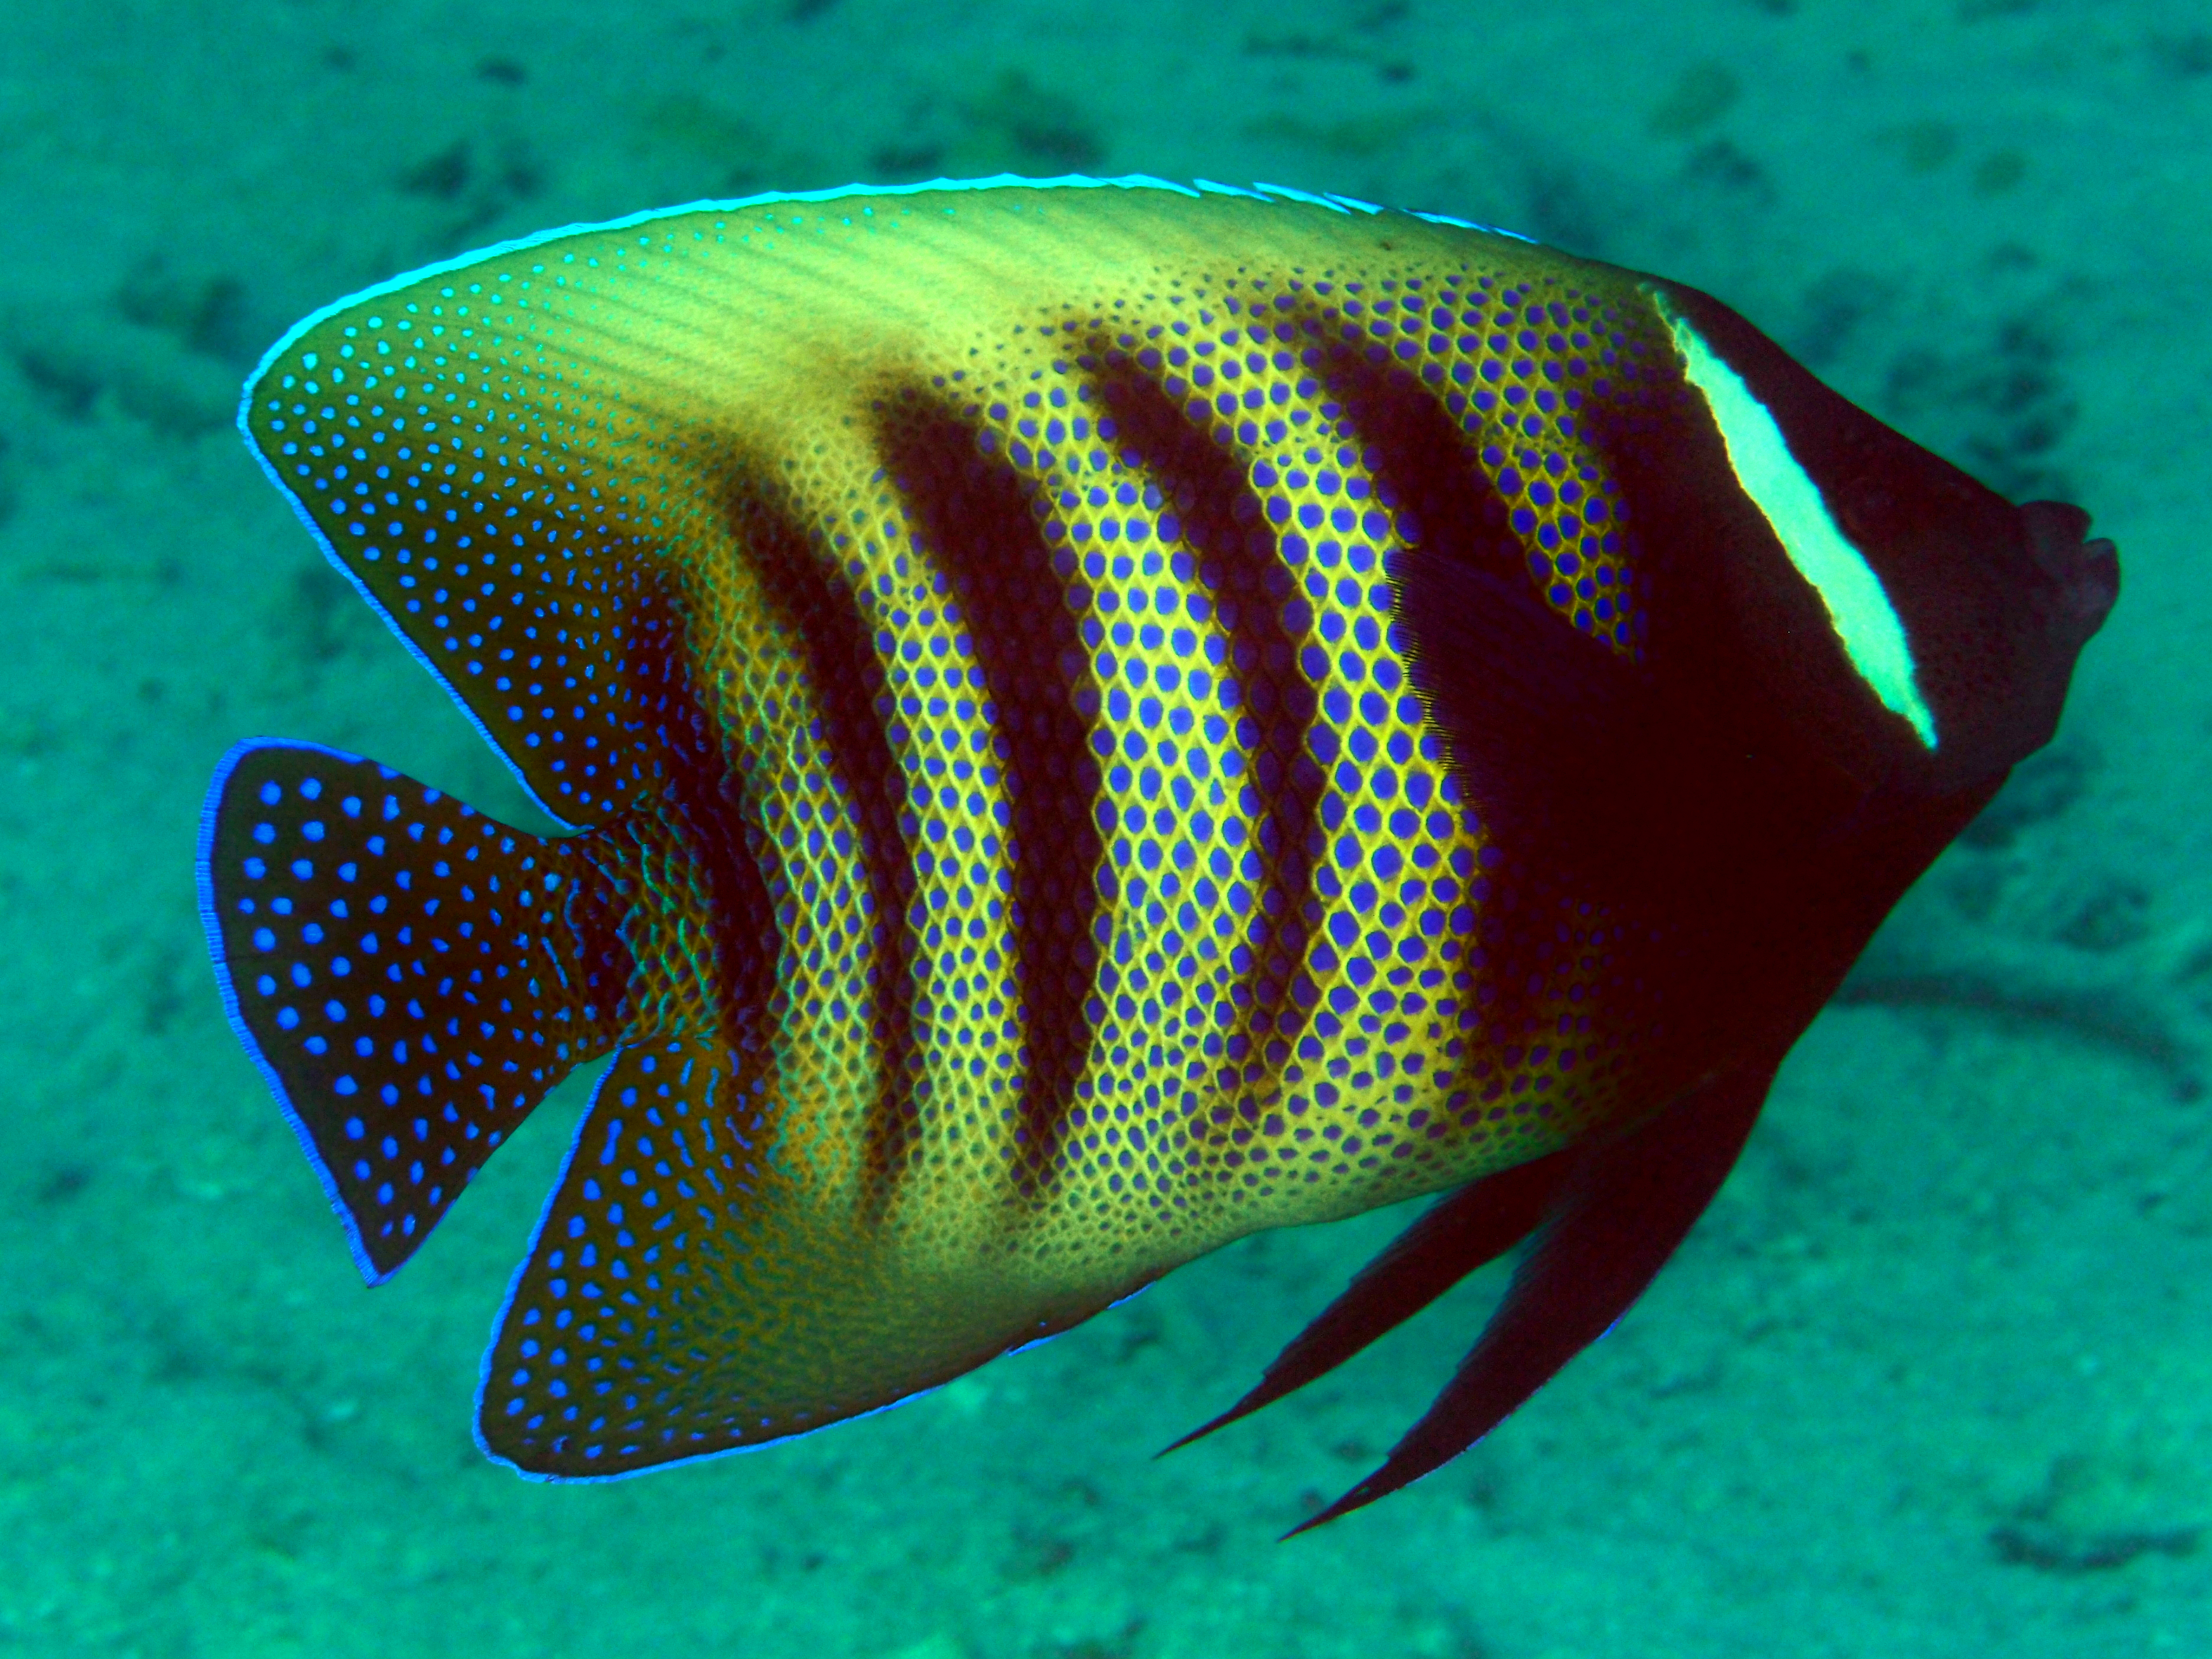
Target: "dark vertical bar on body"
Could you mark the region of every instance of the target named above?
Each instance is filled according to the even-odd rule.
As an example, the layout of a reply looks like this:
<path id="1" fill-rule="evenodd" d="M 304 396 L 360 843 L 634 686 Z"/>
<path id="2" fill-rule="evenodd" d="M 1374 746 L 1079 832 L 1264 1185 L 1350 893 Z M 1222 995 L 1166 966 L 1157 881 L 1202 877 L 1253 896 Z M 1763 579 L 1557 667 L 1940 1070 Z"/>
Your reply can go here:
<path id="1" fill-rule="evenodd" d="M 1311 992 L 1300 995 L 1308 942 L 1319 921 L 1314 823 L 1327 781 L 1310 750 L 1309 736 L 1318 709 L 1316 693 L 1297 666 L 1310 616 L 1240 459 L 1213 440 L 1210 426 L 1188 416 L 1158 383 L 1121 353 L 1108 354 L 1097 386 L 1115 423 L 1115 442 L 1137 459 L 1175 509 L 1183 538 L 1199 553 L 1201 576 L 1229 637 L 1243 721 L 1250 723 L 1249 761 L 1261 808 L 1257 830 L 1265 874 L 1245 933 L 1247 954 L 1236 990 L 1241 1032 L 1232 1032 L 1219 1081 L 1248 1122 L 1259 1116 L 1254 1089 L 1282 1071 L 1311 1008 Z"/>
<path id="2" fill-rule="evenodd" d="M 1077 708 L 1074 694 L 1087 659 L 1077 621 L 1021 480 L 1008 466 L 983 454 L 974 427 L 940 407 L 917 401 L 886 411 L 881 441 L 888 468 L 927 550 L 948 579 L 983 680 L 1009 788 L 1012 878 L 1011 935 L 1018 986 L 1024 1071 L 1016 1124 L 1016 1189 L 1033 1200 L 1048 1189 L 1091 1042 L 1102 836 L 1097 821 L 1101 774 L 1091 749 L 1090 723 Z"/>
<path id="3" fill-rule="evenodd" d="M 1399 619 L 1412 652 L 1414 684 L 1423 687 L 1449 746 L 1462 799 L 1479 813 L 1490 841 L 1483 863 L 1494 896 L 1480 906 L 1479 962 L 1486 970 L 1476 993 L 1484 1027 L 1495 1044 L 1523 1044 L 1534 1038 L 1565 916 L 1575 915 L 1576 884 L 1561 880 L 1571 837 L 1585 840 L 1615 823 L 1639 833 L 1656 819 L 1624 793 L 1593 800 L 1563 818 L 1555 786 L 1529 788 L 1531 780 L 1565 778 L 1589 748 L 1589 736 L 1620 729 L 1626 713 L 1589 722 L 1579 718 L 1589 698 L 1611 696 L 1624 670 L 1602 646 L 1545 608 L 1505 503 L 1441 398 L 1401 367 L 1375 360 L 1368 348 L 1340 343 L 1328 353 L 1324 375 L 1371 473 L 1378 497 L 1395 514 L 1401 550 L 1390 568 Z M 1455 646 L 1466 620 L 1433 614 L 1448 581 L 1456 605 L 1483 607 L 1484 637 L 1513 642 L 1509 661 Z M 1594 774 L 1625 791 L 1626 776 L 1617 768 L 1597 767 Z"/>
<path id="4" fill-rule="evenodd" d="M 865 1168 L 870 1209 L 880 1216 L 920 1143 L 917 1091 L 923 1084 L 915 1018 L 916 990 L 910 913 L 916 886 L 912 850 L 900 826 L 906 787 L 884 722 L 890 705 L 885 675 L 853 591 L 788 517 L 764 504 L 749 501 L 736 513 L 738 531 L 781 614 L 800 636 L 830 766 L 850 811 L 870 912 L 866 942 L 871 1010 L 878 1067 L 867 1125 Z"/>
<path id="5" fill-rule="evenodd" d="M 623 724 L 628 734 L 650 733 L 652 739 L 632 749 L 653 758 L 635 767 L 635 781 L 650 793 L 643 806 L 678 830 L 692 861 L 692 874 L 704 883 L 705 926 L 714 945 L 713 997 L 719 1028 L 714 1037 L 735 1054 L 764 1054 L 778 1000 L 781 937 L 771 895 L 744 827 L 739 782 L 725 747 L 725 735 L 702 703 L 694 682 L 685 608 L 654 576 L 641 576 L 631 587 L 622 639 L 631 701 Z"/>

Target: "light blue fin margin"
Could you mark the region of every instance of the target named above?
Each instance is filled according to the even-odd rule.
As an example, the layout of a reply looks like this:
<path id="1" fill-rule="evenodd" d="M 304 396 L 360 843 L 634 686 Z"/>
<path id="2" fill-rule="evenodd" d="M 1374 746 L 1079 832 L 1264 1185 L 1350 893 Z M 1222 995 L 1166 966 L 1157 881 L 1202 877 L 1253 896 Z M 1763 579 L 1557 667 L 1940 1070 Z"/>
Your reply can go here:
<path id="1" fill-rule="evenodd" d="M 600 1099 L 625 1052 L 626 1046 L 610 1054 L 593 1085 L 590 1102 L 579 1119 L 566 1157 L 491 1324 L 491 1335 L 481 1358 L 471 1427 L 472 1439 L 487 1460 L 508 1469 L 526 1481 L 558 1485 L 602 1485 L 661 1473 L 672 1468 L 762 1451 L 803 1439 L 902 1407 L 950 1385 L 937 1383 L 862 1412 L 775 1439 L 723 1448 L 605 1474 L 568 1475 L 524 1469 L 489 1445 L 483 1431 L 483 1409 L 501 1333 L 538 1252 L 539 1245 L 574 1165 L 586 1151 L 586 1136 L 595 1122 Z M 994 1358 L 1005 1358 L 1029 1352 L 1067 1334 L 1061 1330 L 1020 1342 Z M 1101 1313 L 1124 1306 L 1151 1287 L 1148 1283 L 1109 1304 Z M 226 1000 L 230 994 L 227 976 L 224 982 Z"/>
<path id="2" fill-rule="evenodd" d="M 252 738 L 234 744 L 219 762 L 202 809 L 195 865 L 199 912 L 224 1011 L 234 1033 L 258 1070 L 324 1190 L 326 1200 L 341 1224 L 356 1267 L 369 1286 L 383 1283 L 392 1275 L 378 1272 L 367 1250 L 356 1218 L 343 1201 L 335 1179 L 309 1129 L 244 1019 L 217 914 L 213 858 L 218 806 L 231 777 L 252 755 L 270 749 L 311 751 L 349 765 L 363 763 L 363 757 L 316 744 Z"/>

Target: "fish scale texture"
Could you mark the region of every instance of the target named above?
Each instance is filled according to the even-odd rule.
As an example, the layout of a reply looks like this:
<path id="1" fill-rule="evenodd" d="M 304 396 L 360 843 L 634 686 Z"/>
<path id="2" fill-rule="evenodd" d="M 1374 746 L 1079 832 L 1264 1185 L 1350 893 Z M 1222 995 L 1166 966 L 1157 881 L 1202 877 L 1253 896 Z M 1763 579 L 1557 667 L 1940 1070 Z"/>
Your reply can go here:
<path id="1" fill-rule="evenodd" d="M 777 1437 L 892 1400 L 1087 1313 L 1232 1236 L 1433 1190 L 1563 1146 L 1622 1094 L 1638 1007 L 1602 1005 L 1611 921 L 1557 894 L 1537 951 L 1501 987 L 1478 946 L 1490 837 L 1461 794 L 1393 618 L 1393 562 L 1422 532 L 1389 481 L 1393 422 L 1434 418 L 1502 504 L 1535 594 L 1606 654 L 1638 656 L 1641 616 L 1620 501 L 1589 421 L 1636 418 L 1668 349 L 1613 273 L 1477 232 L 1303 206 L 1085 191 L 1079 213 L 1011 188 L 943 206 L 895 198 L 697 213 L 558 239 L 362 297 L 311 321 L 270 356 L 245 414 L 267 464 L 348 570 L 557 815 L 586 824 L 625 892 L 630 1042 L 592 1113 L 485 1375 L 486 1443 L 524 1468 L 583 1475 Z M 724 1152 L 745 1141 L 750 1204 L 695 1189 L 651 1237 L 611 1182 L 647 1178 L 672 1134 L 608 1103 L 674 1051 L 688 1091 L 722 1077 L 749 1128 L 678 1090 Z M 527 1356 L 587 1249 L 604 1302 L 585 1336 Z M 614 1394 L 584 1405 L 558 1367 L 573 1355 Z"/>
<path id="2" fill-rule="evenodd" d="M 656 1040 L 624 1050 L 603 1083 L 484 1364 L 477 1433 L 487 1451 L 526 1472 L 574 1478 L 611 1474 L 802 1434 L 951 1378 L 1018 1343 L 1052 1334 L 1097 1310 L 1083 1289 L 1038 1300 L 1025 1285 L 915 1267 L 889 1239 L 872 1239 L 791 1193 L 794 1173 L 775 1152 L 775 1107 L 757 1075 L 748 1080 L 720 1044 Z"/>

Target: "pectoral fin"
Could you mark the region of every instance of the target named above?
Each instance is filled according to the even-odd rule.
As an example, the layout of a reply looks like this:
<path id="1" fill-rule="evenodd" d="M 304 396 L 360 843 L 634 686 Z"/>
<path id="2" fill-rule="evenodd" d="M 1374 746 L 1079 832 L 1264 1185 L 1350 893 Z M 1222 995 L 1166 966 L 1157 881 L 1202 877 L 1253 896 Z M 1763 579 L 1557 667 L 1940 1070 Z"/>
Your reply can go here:
<path id="1" fill-rule="evenodd" d="M 1267 1367 L 1261 1380 L 1227 1411 L 1164 1449 L 1163 1455 L 1248 1415 L 1330 1370 L 1424 1308 L 1474 1271 L 1505 1253 L 1540 1224 L 1577 1166 L 1571 1148 L 1494 1173 L 1454 1191 L 1432 1206 L 1358 1273 L 1350 1285 L 1299 1334 Z"/>
<path id="2" fill-rule="evenodd" d="M 1506 1297 L 1454 1377 L 1423 1418 L 1395 1446 L 1382 1467 L 1293 1532 L 1307 1530 L 1380 1498 L 1438 1468 L 1486 1434 L 1589 1344 L 1604 1334 L 1641 1294 L 1709 1203 L 1734 1164 L 1766 1097 L 1776 1062 L 1761 1062 L 1722 1073 L 1628 1134 L 1575 1158 Z"/>

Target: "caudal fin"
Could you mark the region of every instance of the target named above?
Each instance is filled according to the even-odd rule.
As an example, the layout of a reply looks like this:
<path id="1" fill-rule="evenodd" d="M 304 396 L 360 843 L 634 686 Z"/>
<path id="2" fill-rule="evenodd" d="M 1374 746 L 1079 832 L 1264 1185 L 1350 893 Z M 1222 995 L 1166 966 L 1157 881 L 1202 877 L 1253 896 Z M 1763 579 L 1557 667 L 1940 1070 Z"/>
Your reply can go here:
<path id="1" fill-rule="evenodd" d="M 318 746 L 255 741 L 233 748 L 216 771 L 203 818 L 198 868 L 201 908 L 216 975 L 234 1029 L 263 1071 L 349 1233 L 358 1267 L 372 1284 L 390 1276 L 413 1252 L 493 1150 L 569 1071 L 615 1045 L 629 970 L 612 885 L 573 839 L 556 842 L 510 829 L 386 767 Z"/>

